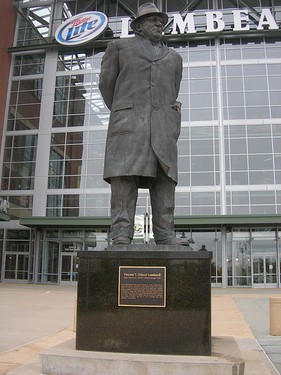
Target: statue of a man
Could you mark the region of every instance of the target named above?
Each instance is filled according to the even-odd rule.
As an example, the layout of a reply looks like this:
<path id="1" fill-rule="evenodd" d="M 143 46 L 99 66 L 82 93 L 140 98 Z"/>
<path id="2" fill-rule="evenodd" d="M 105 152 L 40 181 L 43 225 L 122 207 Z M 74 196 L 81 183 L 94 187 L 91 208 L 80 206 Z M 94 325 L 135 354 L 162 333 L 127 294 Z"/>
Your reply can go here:
<path id="1" fill-rule="evenodd" d="M 138 192 L 138 188 L 149 188 L 152 211 L 153 234 L 156 244 L 169 245 L 189 245 L 188 240 L 176 239 L 174 228 L 175 187 L 177 182 L 177 141 L 180 133 L 181 121 L 180 104 L 177 100 L 182 74 L 182 58 L 178 53 L 164 45 L 161 41 L 164 26 L 168 20 L 167 14 L 160 12 L 153 3 L 146 3 L 139 7 L 137 16 L 131 23 L 131 27 L 135 33 L 135 37 L 116 40 L 109 43 L 102 61 L 99 86 L 104 100 L 111 112 L 107 137 L 104 170 L 104 179 L 111 184 L 111 216 L 112 220 L 111 235 L 114 245 L 123 245 L 130 244 L 133 237 L 134 219 Z"/>

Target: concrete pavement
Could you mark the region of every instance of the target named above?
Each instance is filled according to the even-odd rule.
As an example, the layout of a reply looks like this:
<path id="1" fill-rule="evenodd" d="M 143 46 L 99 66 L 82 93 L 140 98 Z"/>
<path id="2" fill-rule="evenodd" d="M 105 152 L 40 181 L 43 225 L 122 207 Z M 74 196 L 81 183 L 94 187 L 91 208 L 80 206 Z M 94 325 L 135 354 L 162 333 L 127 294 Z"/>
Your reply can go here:
<path id="1" fill-rule="evenodd" d="M 40 285 L 26 284 L 0 284 L 0 375 L 4 375 L 11 370 L 25 364 L 38 361 L 38 354 L 42 351 L 64 342 L 74 337 L 73 327 L 74 305 L 76 294 L 76 288 L 72 286 Z M 281 295 L 280 289 L 212 289 L 212 336 L 231 336 L 235 338 L 246 363 L 245 375 L 274 375 L 281 374 L 281 337 L 274 337 L 269 335 L 269 314 L 268 301 L 270 296 Z"/>
<path id="2" fill-rule="evenodd" d="M 244 293 L 240 293 L 236 292 L 233 297 L 238 307 L 252 331 L 259 344 L 263 349 L 280 374 L 281 374 L 281 336 L 269 336 L 269 296 L 281 296 L 281 291 L 277 289 L 271 289 L 270 291 L 263 289 L 253 293 L 253 289 L 245 290 Z M 280 318 L 281 320 L 281 313 Z"/>
<path id="3" fill-rule="evenodd" d="M 74 333 L 72 329 L 74 316 L 74 301 L 76 294 L 76 287 L 69 286 L 20 284 L 5 284 L 0 284 L 0 374 L 3 375 L 12 369 L 35 360 L 38 358 L 38 353 L 44 350 L 74 337 Z"/>

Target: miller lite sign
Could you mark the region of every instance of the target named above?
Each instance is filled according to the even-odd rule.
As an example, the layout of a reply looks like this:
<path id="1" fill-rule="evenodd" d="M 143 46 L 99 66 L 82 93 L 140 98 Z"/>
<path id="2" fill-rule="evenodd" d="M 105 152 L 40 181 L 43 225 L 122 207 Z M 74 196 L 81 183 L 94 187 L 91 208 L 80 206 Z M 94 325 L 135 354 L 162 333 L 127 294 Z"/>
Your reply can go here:
<path id="1" fill-rule="evenodd" d="M 93 39 L 97 38 L 106 28 L 108 23 L 108 19 L 106 15 L 100 12 L 96 11 L 91 11 L 78 14 L 68 19 L 60 25 L 56 31 L 55 36 L 57 42 L 64 45 L 72 46 L 80 45 L 88 42 Z"/>

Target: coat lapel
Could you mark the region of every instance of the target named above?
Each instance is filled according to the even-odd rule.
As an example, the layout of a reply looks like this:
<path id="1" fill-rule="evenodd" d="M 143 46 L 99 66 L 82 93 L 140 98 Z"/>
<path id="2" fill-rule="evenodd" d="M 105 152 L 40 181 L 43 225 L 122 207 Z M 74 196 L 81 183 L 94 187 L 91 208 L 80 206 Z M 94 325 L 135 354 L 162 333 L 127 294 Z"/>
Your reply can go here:
<path id="1" fill-rule="evenodd" d="M 136 38 L 140 43 L 144 52 L 148 58 L 148 59 L 153 61 L 162 59 L 164 57 L 169 53 L 169 48 L 163 44 L 162 44 L 161 48 L 157 47 L 154 47 L 152 43 L 148 40 L 141 37 L 136 37 Z"/>
<path id="2" fill-rule="evenodd" d="M 159 60 L 165 57 L 170 51 L 168 47 L 163 44 L 161 49 L 160 50 L 156 59 L 157 60 Z"/>

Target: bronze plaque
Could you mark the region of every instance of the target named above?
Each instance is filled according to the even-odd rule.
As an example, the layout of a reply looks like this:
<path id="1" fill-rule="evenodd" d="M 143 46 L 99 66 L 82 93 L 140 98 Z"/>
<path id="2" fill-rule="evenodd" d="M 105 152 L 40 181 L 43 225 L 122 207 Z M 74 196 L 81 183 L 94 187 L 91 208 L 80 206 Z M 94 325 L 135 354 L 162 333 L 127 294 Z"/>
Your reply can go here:
<path id="1" fill-rule="evenodd" d="M 118 306 L 145 307 L 166 307 L 166 267 L 162 267 L 120 266 L 119 271 L 118 298 Z"/>

